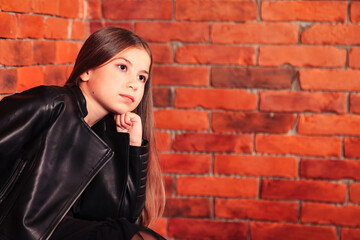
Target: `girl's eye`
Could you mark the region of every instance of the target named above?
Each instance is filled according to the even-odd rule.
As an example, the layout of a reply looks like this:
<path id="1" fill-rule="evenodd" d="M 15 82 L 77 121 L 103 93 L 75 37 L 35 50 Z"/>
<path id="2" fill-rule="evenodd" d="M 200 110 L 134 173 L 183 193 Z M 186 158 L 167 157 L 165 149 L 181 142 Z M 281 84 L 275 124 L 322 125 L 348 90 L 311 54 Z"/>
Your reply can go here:
<path id="1" fill-rule="evenodd" d="M 121 64 L 117 66 L 119 67 L 118 68 L 122 70 L 122 71 L 126 71 L 127 70 L 127 66 L 122 64 Z"/>
<path id="2" fill-rule="evenodd" d="M 138 78 L 140 81 L 146 82 L 146 80 L 147 80 L 145 76 L 141 75 L 139 75 Z"/>

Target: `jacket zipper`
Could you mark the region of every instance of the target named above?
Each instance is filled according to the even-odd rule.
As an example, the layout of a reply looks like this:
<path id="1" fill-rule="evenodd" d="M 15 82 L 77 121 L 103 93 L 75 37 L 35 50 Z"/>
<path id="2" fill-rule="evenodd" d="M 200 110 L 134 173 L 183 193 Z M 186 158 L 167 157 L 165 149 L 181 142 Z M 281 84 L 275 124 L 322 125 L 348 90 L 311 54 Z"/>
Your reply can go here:
<path id="1" fill-rule="evenodd" d="M 93 175 L 89 180 L 87 183 L 74 199 L 59 220 L 53 228 L 50 233 L 45 239 L 46 240 L 48 240 L 51 236 L 57 227 L 63 219 L 73 205 L 83 192 L 93 179 L 101 170 L 106 164 L 109 160 L 114 154 L 114 152 L 110 151 L 109 150 L 110 154 L 108 152 L 105 156 L 106 159 L 106 157 L 108 158 L 105 162 Z"/>

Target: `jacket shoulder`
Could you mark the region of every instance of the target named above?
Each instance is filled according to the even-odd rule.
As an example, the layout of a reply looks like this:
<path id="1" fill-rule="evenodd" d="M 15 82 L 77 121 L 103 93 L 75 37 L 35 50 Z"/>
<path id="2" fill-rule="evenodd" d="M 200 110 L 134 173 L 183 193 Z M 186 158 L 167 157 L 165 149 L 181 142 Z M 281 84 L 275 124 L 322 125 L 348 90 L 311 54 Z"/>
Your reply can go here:
<path id="1" fill-rule="evenodd" d="M 37 116 L 37 119 L 43 118 L 41 122 L 47 119 L 50 121 L 60 113 L 66 104 L 67 102 L 71 101 L 70 93 L 69 89 L 65 87 L 53 86 L 39 86 L 24 91 L 20 93 L 16 93 L 12 95 L 8 96 L 4 98 L 0 101 L 0 115 L 3 117 L 0 117 L 0 127 L 2 122 L 2 118 L 9 119 L 13 119 L 19 116 L 26 118 L 32 118 Z"/>
<path id="2" fill-rule="evenodd" d="M 45 86 L 41 86 L 35 87 L 3 98 L 0 105 L 9 105 L 13 107 L 19 107 L 23 108 L 27 106 L 30 108 L 34 107 L 38 108 L 39 107 L 44 107 L 43 110 L 47 109 L 48 110 L 62 102 L 66 101 L 67 96 L 70 95 L 70 90 L 65 87 L 53 86 Z"/>
<path id="3" fill-rule="evenodd" d="M 39 99 L 39 101 L 45 101 L 45 102 L 60 98 L 66 93 L 65 87 L 55 86 L 46 86 L 42 85 L 23 91 L 24 92 L 14 94 L 14 96 L 17 96 L 22 97 L 22 95 L 29 98 L 33 97 L 35 99 Z"/>

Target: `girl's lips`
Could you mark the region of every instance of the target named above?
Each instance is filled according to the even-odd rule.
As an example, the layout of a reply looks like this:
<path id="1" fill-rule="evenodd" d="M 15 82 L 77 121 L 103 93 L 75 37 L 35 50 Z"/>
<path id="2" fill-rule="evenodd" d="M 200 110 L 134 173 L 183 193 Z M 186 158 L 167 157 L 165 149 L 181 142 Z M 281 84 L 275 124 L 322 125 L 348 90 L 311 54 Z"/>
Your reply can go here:
<path id="1" fill-rule="evenodd" d="M 130 102 L 134 102 L 134 97 L 130 95 L 122 94 L 119 95 Z"/>

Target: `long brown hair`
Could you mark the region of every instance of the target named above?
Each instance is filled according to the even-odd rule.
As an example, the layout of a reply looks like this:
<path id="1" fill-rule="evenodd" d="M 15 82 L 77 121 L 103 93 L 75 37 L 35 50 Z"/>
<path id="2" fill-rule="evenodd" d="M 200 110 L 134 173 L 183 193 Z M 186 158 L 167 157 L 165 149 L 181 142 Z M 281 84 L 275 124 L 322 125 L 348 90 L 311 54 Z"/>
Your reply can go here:
<path id="1" fill-rule="evenodd" d="M 148 44 L 139 36 L 128 30 L 117 27 L 107 27 L 99 30 L 90 35 L 83 45 L 78 55 L 72 72 L 65 86 L 70 86 L 79 85 L 81 74 L 91 69 L 98 67 L 109 60 L 120 52 L 130 47 L 135 47 L 144 49 L 149 55 L 151 59 L 150 71 L 149 78 L 146 83 L 142 100 L 134 112 L 138 114 L 142 119 L 143 133 L 143 138 L 149 141 L 149 158 L 146 188 L 146 198 L 145 207 L 139 219 L 139 223 L 145 226 L 149 226 L 153 224 L 157 218 L 161 216 L 164 210 L 165 198 L 164 187 L 155 144 L 153 117 L 153 101 L 151 87 L 151 80 L 152 54 Z"/>

